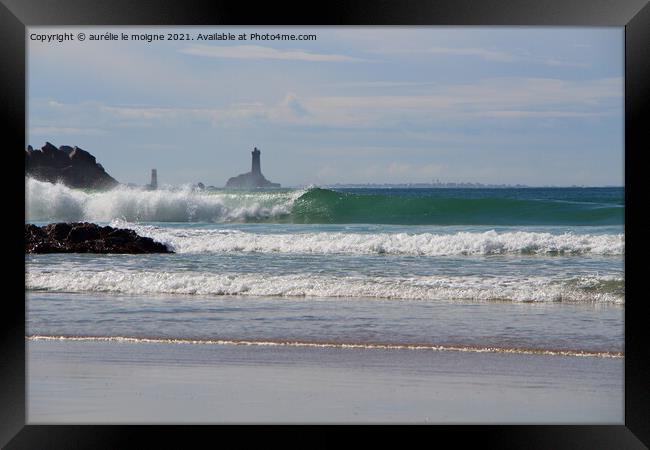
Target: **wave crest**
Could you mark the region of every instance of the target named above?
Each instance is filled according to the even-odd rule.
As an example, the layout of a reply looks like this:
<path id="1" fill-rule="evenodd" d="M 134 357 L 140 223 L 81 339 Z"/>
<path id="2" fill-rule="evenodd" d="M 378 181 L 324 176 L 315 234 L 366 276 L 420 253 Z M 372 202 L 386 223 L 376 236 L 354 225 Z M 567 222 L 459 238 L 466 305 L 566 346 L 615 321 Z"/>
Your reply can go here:
<path id="1" fill-rule="evenodd" d="M 100 292 L 130 294 L 169 294 L 221 296 L 319 297 L 424 300 L 446 299 L 480 301 L 543 302 L 595 303 L 624 303 L 624 280 L 618 277 L 606 276 L 583 277 L 566 280 L 550 280 L 546 278 L 519 278 L 441 277 L 435 276 L 408 278 L 364 277 L 336 277 L 310 274 L 282 275 L 240 273 L 219 274 L 195 272 L 146 272 L 107 270 L 102 272 L 88 271 L 27 273 L 26 285 L 28 289 L 61 292 Z"/>
<path id="2" fill-rule="evenodd" d="M 301 192 L 268 192 L 252 193 L 219 191 L 213 192 L 197 191 L 188 186 L 174 190 L 161 189 L 152 191 L 122 186 L 109 191 L 97 192 L 71 189 L 61 184 L 52 184 L 28 178 L 26 184 L 26 217 L 32 221 L 86 221 L 107 222 L 118 219 L 134 222 L 144 221 L 161 222 L 213 222 L 281 221 L 290 215 L 293 201 Z"/>
<path id="3" fill-rule="evenodd" d="M 152 238 L 169 246 L 177 253 L 211 253 L 236 252 L 331 254 L 374 254 L 428 256 L 473 255 L 535 254 L 544 255 L 624 255 L 624 234 L 600 234 L 596 235 L 567 233 L 559 234 L 520 231 L 498 233 L 493 230 L 482 232 L 460 232 L 453 234 L 419 233 L 354 233 L 328 232 L 285 234 L 259 234 L 233 230 L 205 230 L 169 228 L 134 224 L 122 221 L 112 221 L 111 226 L 134 229 L 138 234 Z"/>
<path id="4" fill-rule="evenodd" d="M 168 222 L 263 222 L 317 224 L 363 223 L 370 224 L 431 225 L 618 225 L 623 223 L 624 205 L 611 203 L 564 201 L 544 199 L 519 199 L 499 197 L 483 198 L 457 198 L 418 193 L 412 195 L 366 194 L 342 192 L 313 187 L 302 190 L 283 190 L 240 192 L 223 190 L 196 191 L 188 187 L 180 189 L 164 189 L 150 191 L 122 186 L 106 192 L 75 190 L 59 184 L 45 183 L 27 177 L 26 182 L 27 193 L 26 216 L 33 221 L 110 221 L 116 219 L 131 221 Z"/>

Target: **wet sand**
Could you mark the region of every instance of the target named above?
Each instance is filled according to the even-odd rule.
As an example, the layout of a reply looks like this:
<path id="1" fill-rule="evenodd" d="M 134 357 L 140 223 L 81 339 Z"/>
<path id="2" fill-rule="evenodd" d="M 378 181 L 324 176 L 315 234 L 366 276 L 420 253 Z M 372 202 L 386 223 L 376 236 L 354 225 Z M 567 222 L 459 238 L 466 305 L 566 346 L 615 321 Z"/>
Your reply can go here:
<path id="1" fill-rule="evenodd" d="M 624 424 L 623 358 L 611 358 L 396 349 L 324 348 L 280 346 L 211 345 L 156 343 L 27 340 L 28 424 L 229 423 L 350 423 L 543 424 Z"/>

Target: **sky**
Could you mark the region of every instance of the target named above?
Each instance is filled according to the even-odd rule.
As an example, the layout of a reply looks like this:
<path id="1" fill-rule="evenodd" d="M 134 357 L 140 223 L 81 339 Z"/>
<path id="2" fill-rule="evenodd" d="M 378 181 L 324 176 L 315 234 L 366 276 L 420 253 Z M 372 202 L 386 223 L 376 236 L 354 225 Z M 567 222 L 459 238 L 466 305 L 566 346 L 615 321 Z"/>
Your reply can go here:
<path id="1" fill-rule="evenodd" d="M 112 177 L 123 183 L 148 184 L 151 168 L 157 168 L 159 184 L 202 183 L 220 187 L 232 176 L 249 171 L 253 146 L 261 150 L 262 173 L 270 180 L 286 186 L 368 183 L 475 182 L 489 184 L 620 186 L 624 185 L 624 29 L 620 27 L 595 28 L 533 27 L 111 27 L 30 27 L 27 31 L 28 118 L 27 143 L 38 149 L 46 144 L 78 146 L 92 153 Z M 252 34 L 315 35 L 315 40 L 275 40 L 252 38 Z M 190 40 L 137 41 L 132 35 L 181 34 Z M 35 36 L 73 33 L 74 41 L 38 41 Z M 198 40 L 213 34 L 232 33 L 236 40 Z M 121 38 L 102 42 L 89 39 L 110 32 Z M 78 41 L 78 33 L 85 33 L 86 40 Z"/>

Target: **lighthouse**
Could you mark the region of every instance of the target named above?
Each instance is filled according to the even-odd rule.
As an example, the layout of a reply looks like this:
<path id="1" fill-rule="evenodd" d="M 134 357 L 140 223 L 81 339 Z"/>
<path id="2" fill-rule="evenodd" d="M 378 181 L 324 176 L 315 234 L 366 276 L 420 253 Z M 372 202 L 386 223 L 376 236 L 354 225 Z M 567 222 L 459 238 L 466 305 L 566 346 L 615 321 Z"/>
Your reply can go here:
<path id="1" fill-rule="evenodd" d="M 265 178 L 261 171 L 261 151 L 255 147 L 252 153 L 251 171 L 237 176 L 229 178 L 226 184 L 226 188 L 246 189 L 255 188 L 278 188 L 282 186 L 278 183 L 273 183 Z"/>
<path id="2" fill-rule="evenodd" d="M 261 175 L 260 150 L 255 147 L 254 146 L 254 150 L 252 152 L 252 167 L 251 172 L 254 176 L 257 175 Z"/>

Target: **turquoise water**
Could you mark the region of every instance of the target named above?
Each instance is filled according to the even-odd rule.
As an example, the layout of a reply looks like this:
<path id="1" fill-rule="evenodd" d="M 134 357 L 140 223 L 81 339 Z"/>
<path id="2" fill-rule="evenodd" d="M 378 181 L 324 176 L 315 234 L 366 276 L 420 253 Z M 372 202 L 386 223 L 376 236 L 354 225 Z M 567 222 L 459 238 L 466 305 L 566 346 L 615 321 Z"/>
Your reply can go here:
<path id="1" fill-rule="evenodd" d="M 26 255 L 29 335 L 82 336 L 262 341 L 361 344 L 383 343 L 532 349 L 619 352 L 623 349 L 624 275 L 624 192 L 622 188 L 482 189 L 289 189 L 251 192 L 197 191 L 182 187 L 155 191 L 120 189 L 104 193 L 81 192 L 28 179 L 26 213 L 29 222 L 88 221 L 133 229 L 168 245 L 176 253 L 164 255 Z"/>
<path id="2" fill-rule="evenodd" d="M 290 219 L 293 223 L 374 223 L 397 224 L 430 224 L 451 225 L 455 224 L 526 225 L 599 225 L 622 224 L 624 215 L 623 190 L 615 188 L 589 189 L 575 188 L 562 189 L 552 188 L 502 189 L 347 189 L 335 190 L 315 188 L 305 193 L 295 202 Z"/>

